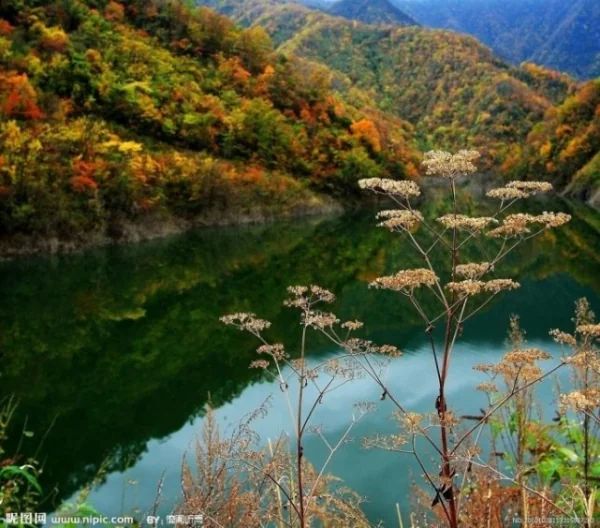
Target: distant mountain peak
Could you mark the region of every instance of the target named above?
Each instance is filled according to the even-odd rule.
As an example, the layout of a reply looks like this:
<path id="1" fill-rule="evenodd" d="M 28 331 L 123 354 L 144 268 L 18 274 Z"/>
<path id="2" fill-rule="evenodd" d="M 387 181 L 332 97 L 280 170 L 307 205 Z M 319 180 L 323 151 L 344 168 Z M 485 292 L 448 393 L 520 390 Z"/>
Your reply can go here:
<path id="1" fill-rule="evenodd" d="M 419 25 L 414 19 L 395 6 L 388 0 L 339 0 L 330 7 L 328 12 L 333 15 L 363 22 L 369 24 L 379 24 L 404 26 Z"/>
<path id="2" fill-rule="evenodd" d="M 392 0 L 398 7 L 427 27 L 443 28 L 473 35 L 493 49 L 496 54 L 514 64 L 519 64 L 525 61 L 537 63 L 575 76 L 581 79 L 591 79 L 600 76 L 600 2 L 596 0 Z"/>

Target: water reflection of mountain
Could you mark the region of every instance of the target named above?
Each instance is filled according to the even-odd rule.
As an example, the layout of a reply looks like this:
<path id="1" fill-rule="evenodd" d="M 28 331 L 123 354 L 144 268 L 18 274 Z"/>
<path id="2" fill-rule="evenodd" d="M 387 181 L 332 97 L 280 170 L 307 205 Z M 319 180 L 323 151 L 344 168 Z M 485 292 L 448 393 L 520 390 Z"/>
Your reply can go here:
<path id="1" fill-rule="evenodd" d="M 253 311 L 274 322 L 273 335 L 283 340 L 283 334 L 298 329 L 294 314 L 281 306 L 287 284 L 317 283 L 337 292 L 339 300 L 334 308 L 342 317 L 363 319 L 367 335 L 401 346 L 421 335 L 414 315 L 403 300 L 390 293 L 368 291 L 366 281 L 395 269 L 422 266 L 406 246 L 391 235 L 375 228 L 371 212 L 341 217 L 257 227 L 201 231 L 170 239 L 127 248 L 97 250 L 80 255 L 1 264 L 0 347 L 2 354 L 2 395 L 16 393 L 20 399 L 20 427 L 25 416 L 37 435 L 30 442 L 34 445 L 55 418 L 56 422 L 44 442 L 42 452 L 46 459 L 45 488 L 57 485 L 60 499 L 69 495 L 95 474 L 105 457 L 110 455 L 111 469 L 123 468 L 142 454 L 149 439 L 165 437 L 202 412 L 209 393 L 216 407 L 231 399 L 259 377 L 247 367 L 253 357 L 254 341 L 219 324 L 218 316 L 235 311 Z M 489 308 L 503 324 L 515 306 L 531 324 L 528 332 L 544 336 L 553 320 L 568 320 L 573 300 L 589 288 L 600 293 L 600 259 L 597 217 L 579 205 L 569 228 L 547 234 L 511 256 L 498 276 L 519 276 L 524 289 L 511 294 L 510 304 L 502 301 Z M 504 327 L 472 325 L 470 335 L 498 341 L 504 338 Z M 432 216 L 448 205 L 433 200 L 426 205 Z M 327 344 L 316 341 L 315 353 L 326 350 Z M 531 317 L 541 309 L 548 317 Z M 552 297 L 561 301 L 548 305 Z"/>

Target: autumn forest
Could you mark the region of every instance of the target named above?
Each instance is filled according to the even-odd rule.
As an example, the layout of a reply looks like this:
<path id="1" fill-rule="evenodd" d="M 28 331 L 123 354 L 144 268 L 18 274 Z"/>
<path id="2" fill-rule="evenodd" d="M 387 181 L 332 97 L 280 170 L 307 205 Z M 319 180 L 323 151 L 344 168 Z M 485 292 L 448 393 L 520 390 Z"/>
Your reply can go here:
<path id="1" fill-rule="evenodd" d="M 526 179 L 543 171 L 562 188 L 585 199 L 594 199 L 599 179 L 600 81 L 578 83 L 566 76 L 528 63 L 516 68 L 502 63 L 473 38 L 415 27 L 383 28 L 355 23 L 287 3 L 259 13 L 255 24 L 245 27 L 205 7 L 195 8 L 178 1 L 2 0 L 0 4 L 0 228 L 3 236 L 31 235 L 73 240 L 98 231 L 119 239 L 129 222 L 158 217 L 208 225 L 235 220 L 241 216 L 295 215 L 357 201 L 357 180 L 364 177 L 416 178 L 421 152 L 430 147 L 477 147 L 484 155 L 485 167 L 506 176 Z M 248 25 L 248 15 L 228 9 L 230 14 Z M 242 1 L 236 9 L 254 11 Z"/>

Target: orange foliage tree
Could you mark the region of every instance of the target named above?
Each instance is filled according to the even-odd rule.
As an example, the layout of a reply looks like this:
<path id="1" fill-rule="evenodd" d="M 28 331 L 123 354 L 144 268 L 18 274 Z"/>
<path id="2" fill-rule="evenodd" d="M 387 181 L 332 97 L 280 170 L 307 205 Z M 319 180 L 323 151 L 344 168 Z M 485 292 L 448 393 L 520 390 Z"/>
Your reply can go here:
<path id="1" fill-rule="evenodd" d="M 373 152 L 378 153 L 381 151 L 381 139 L 380 134 L 375 124 L 370 119 L 364 119 L 351 124 L 351 130 L 354 136 L 358 138 L 369 146 Z"/>

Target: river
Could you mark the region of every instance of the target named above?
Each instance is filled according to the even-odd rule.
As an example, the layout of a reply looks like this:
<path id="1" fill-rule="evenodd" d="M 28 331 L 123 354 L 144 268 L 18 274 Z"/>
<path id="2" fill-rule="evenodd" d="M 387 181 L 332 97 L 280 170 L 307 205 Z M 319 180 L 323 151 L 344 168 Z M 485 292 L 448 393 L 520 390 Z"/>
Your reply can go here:
<path id="1" fill-rule="evenodd" d="M 0 306 L 1 396 L 14 395 L 19 402 L 10 448 L 37 455 L 44 465 L 42 483 L 49 496 L 42 509 L 50 512 L 62 501 L 70 499 L 101 471 L 103 476 L 90 493 L 90 502 L 105 515 L 142 514 L 154 503 L 158 483 L 164 472 L 161 513 L 168 512 L 180 498 L 180 461 L 200 431 L 209 395 L 220 425 L 233 424 L 274 394 L 268 416 L 255 424 L 263 442 L 291 429 L 278 386 L 248 364 L 256 357 L 254 339 L 221 324 L 217 319 L 226 313 L 252 311 L 273 322 L 271 337 L 297 345 L 299 328 L 296 314 L 281 305 L 290 284 L 319 284 L 338 295 L 333 309 L 341 318 L 364 320 L 363 337 L 398 346 L 405 354 L 393 361 L 388 379 L 397 396 L 412 410 L 433 412 L 436 386 L 430 351 L 418 319 L 401 296 L 369 289 L 366 284 L 376 276 L 416 265 L 407 245 L 396 236 L 375 227 L 373 210 L 340 216 L 233 228 L 207 229 L 128 247 L 111 247 L 73 254 L 0 263 Z M 575 217 L 569 226 L 543 235 L 512 254 L 498 276 L 513 276 L 523 287 L 502 296 L 468 324 L 455 352 L 448 398 L 458 412 L 477 412 L 483 400 L 472 388 L 483 379 L 471 366 L 501 357 L 510 314 L 520 314 L 530 343 L 558 353 L 547 332 L 552 328 L 570 329 L 575 299 L 585 296 L 600 311 L 600 215 L 580 204 L 555 202 Z M 362 419 L 352 433 L 354 441 L 342 447 L 329 470 L 368 500 L 364 507 L 370 519 L 393 524 L 397 502 L 405 513 L 411 509 L 411 484 L 421 476 L 413 460 L 403 455 L 361 448 L 362 437 L 395 430 L 388 401 L 379 402 L 380 390 L 367 378 L 342 387 L 320 406 L 314 422 L 326 424 L 326 434 L 333 440 L 346 428 L 355 401 L 377 401 L 378 410 Z M 306 457 L 319 467 L 327 454 L 321 439 L 312 435 L 305 446 Z M 335 352 L 330 345 L 318 338 L 309 343 L 311 362 Z M 555 407 L 552 385 L 540 387 L 540 399 L 549 412 Z M 23 427 L 33 432 L 32 437 L 14 434 Z M 541 210 L 549 204 L 534 205 Z"/>

